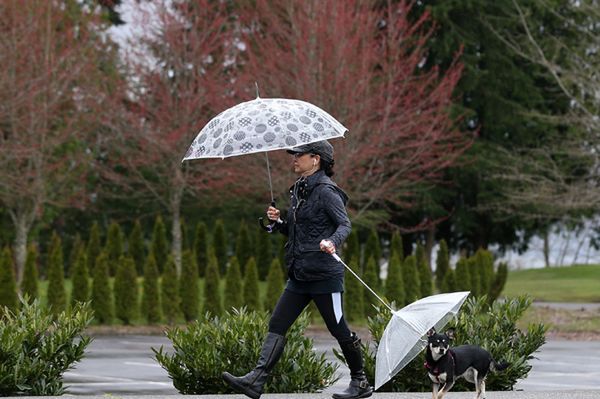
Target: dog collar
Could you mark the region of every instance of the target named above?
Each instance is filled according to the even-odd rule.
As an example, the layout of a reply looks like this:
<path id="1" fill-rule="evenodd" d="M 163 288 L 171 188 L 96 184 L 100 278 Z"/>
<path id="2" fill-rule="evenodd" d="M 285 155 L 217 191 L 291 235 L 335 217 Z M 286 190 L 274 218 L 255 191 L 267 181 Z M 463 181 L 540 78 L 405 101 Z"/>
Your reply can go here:
<path id="1" fill-rule="evenodd" d="M 429 364 L 428 360 L 426 360 L 424 364 L 424 367 L 433 375 L 437 377 L 440 373 L 439 369 L 437 366 L 437 361 L 435 365 L 436 366 Z M 455 356 L 452 350 L 448 350 L 448 352 L 447 352 L 452 360 L 453 364 L 455 364 Z"/>

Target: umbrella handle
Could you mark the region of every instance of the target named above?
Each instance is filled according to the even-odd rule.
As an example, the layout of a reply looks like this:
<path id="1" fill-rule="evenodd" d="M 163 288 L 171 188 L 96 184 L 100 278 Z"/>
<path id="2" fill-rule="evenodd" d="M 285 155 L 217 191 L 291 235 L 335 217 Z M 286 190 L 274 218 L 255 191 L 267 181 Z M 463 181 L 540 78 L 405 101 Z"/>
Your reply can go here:
<path id="1" fill-rule="evenodd" d="M 395 312 L 391 307 L 391 306 L 386 303 L 379 295 L 366 284 L 346 263 L 345 264 L 342 260 L 337 254 L 338 253 L 332 253 L 331 255 L 339 262 L 343 264 L 343 266 L 353 274 L 371 293 L 384 305 L 389 309 L 392 314 Z"/>
<path id="2" fill-rule="evenodd" d="M 273 222 L 267 225 L 264 224 L 264 220 L 263 217 L 260 217 L 259 220 L 259 224 L 262 229 L 269 233 L 273 233 L 274 226 L 275 226 L 277 222 Z M 276 207 L 276 203 L 274 199 L 272 199 L 271 203 L 270 201 L 270 206 L 275 207 Z"/>

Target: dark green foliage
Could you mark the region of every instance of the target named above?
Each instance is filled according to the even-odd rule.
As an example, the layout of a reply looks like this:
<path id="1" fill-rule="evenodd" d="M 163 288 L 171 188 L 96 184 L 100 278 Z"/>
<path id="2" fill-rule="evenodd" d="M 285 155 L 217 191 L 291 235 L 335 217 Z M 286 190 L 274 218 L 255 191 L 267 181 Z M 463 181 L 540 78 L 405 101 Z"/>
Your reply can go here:
<path id="1" fill-rule="evenodd" d="M 454 275 L 455 283 L 455 288 L 459 291 L 472 291 L 470 271 L 467 260 L 466 258 L 460 258 L 457 262 Z"/>
<path id="2" fill-rule="evenodd" d="M 29 245 L 23 278 L 21 285 L 21 294 L 23 297 L 27 297 L 30 302 L 39 297 L 39 281 L 37 261 L 37 250 L 35 245 Z M 81 246 L 80 250 L 84 250 Z M 0 289 L 1 292 L 4 289 Z"/>
<path id="3" fill-rule="evenodd" d="M 223 310 L 223 307 L 221 299 L 220 284 L 220 276 L 216 257 L 211 253 L 209 256 L 204 285 L 204 307 L 203 309 L 204 313 L 209 313 L 216 316 L 221 315 Z"/>
<path id="4" fill-rule="evenodd" d="M 159 286 L 159 276 L 158 269 L 153 255 L 151 252 L 146 258 L 144 270 L 144 277 L 142 299 L 142 311 L 143 315 L 149 324 L 155 324 L 161 321 L 161 312 Z"/>
<path id="5" fill-rule="evenodd" d="M 240 264 L 245 266 L 247 262 L 250 257 L 254 256 L 254 253 L 247 226 L 245 221 L 241 221 L 239 225 L 239 229 L 237 234 L 236 243 L 236 256 Z M 241 271 L 244 275 L 244 271 L 243 267 Z"/>
<path id="6" fill-rule="evenodd" d="M 169 254 L 166 230 L 165 226 L 160 215 L 158 215 L 155 220 L 152 238 L 151 247 L 151 252 L 152 252 L 160 274 L 164 272 L 168 258 Z"/>
<path id="7" fill-rule="evenodd" d="M 199 309 L 199 292 L 198 269 L 193 252 L 189 249 L 182 252 L 182 269 L 180 281 L 180 285 L 181 309 L 185 320 L 190 321 L 195 319 L 198 317 Z"/>
<path id="8" fill-rule="evenodd" d="M 368 260 L 365 267 L 365 271 L 363 276 L 363 280 L 374 292 L 379 292 L 379 279 L 377 275 L 378 270 L 375 259 L 372 255 Z M 364 296 L 364 314 L 369 317 L 375 314 L 375 308 L 372 306 L 378 301 L 368 289 L 363 290 Z"/>
<path id="9" fill-rule="evenodd" d="M 381 247 L 380 240 L 378 232 L 374 229 L 372 229 L 369 234 L 365 248 L 364 259 L 365 265 L 364 263 L 363 268 L 366 268 L 367 264 L 372 256 L 375 261 L 375 265 L 377 270 L 377 275 L 379 272 L 379 263 L 381 259 Z M 377 277 L 379 280 L 379 275 Z"/>
<path id="10" fill-rule="evenodd" d="M 421 298 L 419 272 L 418 274 L 416 259 L 414 255 L 410 255 L 402 263 L 403 277 L 405 286 L 405 304 L 411 303 Z"/>
<path id="11" fill-rule="evenodd" d="M 78 302 L 87 302 L 90 298 L 90 289 L 89 272 L 87 266 L 87 261 L 85 252 L 83 247 L 79 247 L 79 253 L 75 259 L 75 263 L 72 269 L 72 274 L 71 279 L 72 283 L 71 304 L 73 306 Z"/>
<path id="12" fill-rule="evenodd" d="M 417 268 L 419 276 L 420 288 L 420 293 L 421 297 L 425 297 L 430 296 L 433 292 L 431 271 L 426 259 L 424 249 L 422 245 L 418 242 L 416 249 L 416 253 L 415 253 L 417 264 Z"/>
<path id="13" fill-rule="evenodd" d="M 108 257 L 105 252 L 101 252 L 97 258 L 93 269 L 92 296 L 92 308 L 94 312 L 94 320 L 100 324 L 108 324 L 112 322 L 113 314 L 113 291 L 110 285 L 108 266 Z"/>
<path id="14" fill-rule="evenodd" d="M 271 312 L 273 311 L 277 302 L 283 291 L 284 285 L 282 269 L 278 259 L 274 259 L 272 261 L 267 279 L 267 287 L 266 296 L 264 302 L 264 309 Z"/>
<path id="15" fill-rule="evenodd" d="M 266 312 L 248 312 L 244 310 L 235 310 L 219 318 L 207 315 L 184 329 L 175 328 L 167 330 L 167 336 L 172 342 L 175 351 L 153 348 L 157 361 L 167 372 L 177 390 L 182 394 L 202 394 L 234 393 L 223 381 L 221 374 L 225 369 L 235 375 L 244 375 L 252 368 L 259 356 L 263 340 L 267 332 L 268 316 Z M 335 375 L 337 366 L 327 361 L 324 354 L 314 352 L 312 339 L 305 337 L 303 333 L 309 323 L 307 315 L 303 313 L 286 334 L 287 341 L 283 354 L 272 372 L 277 377 L 269 379 L 264 388 L 266 393 L 287 392 L 316 393 L 333 384 L 337 379 Z"/>
<path id="16" fill-rule="evenodd" d="M 452 345 L 470 344 L 478 345 L 490 351 L 495 360 L 510 362 L 510 367 L 502 372 L 488 374 L 486 381 L 486 387 L 489 391 L 512 390 L 519 379 L 525 378 L 532 367 L 527 362 L 532 359 L 534 354 L 545 342 L 546 327 L 541 324 L 530 324 L 525 331 L 518 330 L 516 323 L 531 304 L 531 299 L 523 297 L 510 299 L 504 302 L 495 302 L 490 306 L 485 297 L 479 298 L 470 297 L 462 307 L 457 319 L 452 320 L 446 328 L 453 326 L 456 330 L 456 338 Z M 380 392 L 424 392 L 431 391 L 431 381 L 424 376 L 424 352 L 422 352 L 391 380 L 379 389 Z M 372 350 L 363 344 L 363 353 L 365 357 L 365 370 L 369 380 L 373 380 L 375 371 L 375 356 L 378 344 L 390 317 L 389 310 L 381 308 L 377 316 L 369 320 L 369 328 L 376 345 Z M 452 390 L 473 390 L 473 385 L 460 380 Z"/>
<path id="17" fill-rule="evenodd" d="M 354 275 L 348 271 L 346 271 L 345 276 L 344 308 L 344 316 L 347 321 L 354 321 L 364 319 L 364 287 Z M 358 257 L 354 257 L 349 259 L 348 265 L 357 275 L 361 275 L 359 266 Z"/>
<path id="18" fill-rule="evenodd" d="M 404 261 L 404 252 L 403 243 L 401 235 L 397 232 L 394 232 L 392 236 L 391 242 L 390 245 L 390 259 L 395 255 L 397 255 L 400 262 Z"/>
<path id="19" fill-rule="evenodd" d="M 503 262 L 498 265 L 490 290 L 489 298 L 491 302 L 492 301 L 496 300 L 500 295 L 505 285 L 507 279 L 508 273 L 508 263 Z"/>
<path id="20" fill-rule="evenodd" d="M 254 258 L 250 258 L 246 266 L 245 271 L 243 293 L 244 302 L 244 306 L 248 308 L 250 311 L 254 310 L 258 311 L 261 310 L 261 302 L 259 294 L 258 274 Z"/>
<path id="21" fill-rule="evenodd" d="M 48 276 L 47 303 L 53 314 L 57 314 L 65 310 L 67 301 L 64 280 L 64 262 L 63 257 L 62 242 L 59 236 L 54 232 L 51 239 L 50 253 L 48 261 Z"/>
<path id="22" fill-rule="evenodd" d="M 406 297 L 404 283 L 402 273 L 402 265 L 397 253 L 395 251 L 394 254 L 391 258 L 388 265 L 388 274 L 385 283 L 385 295 L 388 301 L 396 303 L 396 308 L 400 308 L 404 305 Z"/>
<path id="23" fill-rule="evenodd" d="M 229 311 L 233 308 L 240 309 L 244 303 L 242 292 L 243 294 L 243 282 L 239 262 L 236 256 L 230 258 L 229 265 L 225 277 L 224 304 L 225 310 Z"/>
<path id="24" fill-rule="evenodd" d="M 213 245 L 214 253 L 216 257 L 217 261 L 218 270 L 221 275 L 224 275 L 226 271 L 227 253 L 227 239 L 223 220 L 219 219 L 215 222 L 213 234 Z M 246 265 L 240 265 L 243 274 L 244 266 Z"/>
<path id="25" fill-rule="evenodd" d="M 474 257 L 469 257 L 467 260 L 467 266 L 469 270 L 470 281 L 471 285 L 471 291 L 472 295 L 476 296 L 480 296 L 484 294 L 481 289 L 481 276 L 480 278 L 481 271 Z"/>
<path id="26" fill-rule="evenodd" d="M 181 241 L 182 251 L 188 250 L 190 248 L 189 237 L 188 231 L 187 224 L 183 218 L 180 218 L 181 234 Z"/>
<path id="27" fill-rule="evenodd" d="M 0 358 L 0 396 L 58 396 L 65 393 L 62 377 L 64 372 L 72 367 L 84 357 L 85 350 L 92 339 L 82 333 L 92 320 L 92 312 L 88 304 L 78 304 L 72 310 L 63 312 L 57 315 L 50 314 L 49 310 L 40 306 L 37 300 L 30 304 L 23 302 L 19 313 L 7 313 L 4 318 L 0 318 L 0 347 L 2 351 Z"/>
<path id="28" fill-rule="evenodd" d="M 272 255 L 271 235 L 266 233 L 260 229 L 256 229 L 257 231 L 256 242 L 256 255 L 257 267 L 259 274 L 259 279 L 264 281 L 266 279 L 269 272 L 273 256 Z M 280 268 L 282 264 L 279 262 Z"/>
<path id="29" fill-rule="evenodd" d="M 145 264 L 145 256 L 144 241 L 142 229 L 139 220 L 136 220 L 134 224 L 133 228 L 129 236 L 128 243 L 128 249 L 127 254 L 133 258 L 136 266 L 136 270 L 139 276 L 143 275 L 144 268 Z"/>
<path id="30" fill-rule="evenodd" d="M 358 234 L 359 234 L 357 229 L 353 229 L 344 244 L 345 248 L 343 249 L 342 256 L 349 261 L 354 258 L 360 265 L 360 245 L 359 238 Z"/>
<path id="31" fill-rule="evenodd" d="M 100 255 L 101 249 L 100 230 L 97 222 L 94 222 L 90 230 L 90 233 L 87 245 L 86 257 L 88 264 L 88 270 L 93 271 L 96 264 L 96 258 Z"/>
<path id="32" fill-rule="evenodd" d="M 162 276 L 161 281 L 161 295 L 162 311 L 167 323 L 172 324 L 176 321 L 179 314 L 180 306 L 179 285 L 176 266 L 172 256 L 168 256 Z"/>
<path id="33" fill-rule="evenodd" d="M 449 258 L 449 254 L 448 247 L 445 240 L 442 239 L 439 244 L 439 248 L 437 254 L 435 275 L 435 279 L 437 288 L 441 290 L 442 286 L 446 273 L 450 270 Z"/>
<path id="34" fill-rule="evenodd" d="M 18 307 L 18 301 L 16 283 L 12 255 L 9 247 L 5 247 L 0 255 L 0 307 L 7 307 L 10 311 L 15 312 Z M 0 310 L 0 317 L 4 312 L 4 310 Z"/>
<path id="35" fill-rule="evenodd" d="M 128 256 L 121 256 L 115 278 L 114 286 L 115 306 L 115 316 L 125 324 L 130 324 L 137 315 L 138 303 L 139 296 L 137 282 L 137 274 L 135 268 L 135 263 L 132 257 Z"/>
<path id="36" fill-rule="evenodd" d="M 77 233 L 73 242 L 71 248 L 69 255 L 68 268 L 66 272 L 66 276 L 70 278 L 72 275 L 73 271 L 76 266 L 76 263 L 78 259 L 80 250 L 84 250 L 84 255 L 85 253 L 84 244 L 79 233 Z"/>
<path id="37" fill-rule="evenodd" d="M 205 272 L 207 265 L 208 247 L 208 243 L 207 228 L 205 222 L 198 222 L 195 232 L 194 243 L 194 253 L 196 258 L 196 262 L 198 266 L 198 273 L 200 278 L 203 278 L 205 276 Z"/>
<path id="38" fill-rule="evenodd" d="M 124 252 L 123 247 L 123 234 L 119 224 L 113 221 L 110 225 L 107 233 L 107 237 L 105 247 L 108 256 L 109 264 L 109 272 L 111 276 L 115 276 L 116 272 L 120 265 L 120 259 Z"/>
<path id="39" fill-rule="evenodd" d="M 459 290 L 457 287 L 456 279 L 454 270 L 449 268 L 446 272 L 440 288 L 440 292 L 443 293 L 455 292 Z"/>

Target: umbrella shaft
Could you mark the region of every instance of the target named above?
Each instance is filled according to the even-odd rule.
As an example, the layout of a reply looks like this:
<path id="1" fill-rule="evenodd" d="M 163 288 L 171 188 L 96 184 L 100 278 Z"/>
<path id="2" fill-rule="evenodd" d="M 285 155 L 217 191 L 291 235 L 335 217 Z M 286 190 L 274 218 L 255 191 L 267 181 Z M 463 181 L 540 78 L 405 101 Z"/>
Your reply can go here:
<path id="1" fill-rule="evenodd" d="M 266 161 L 267 165 L 268 177 L 270 192 L 271 198 L 271 202 L 274 202 L 273 190 L 272 185 L 271 171 L 270 166 L 268 154 L 269 153 L 265 151 Z"/>

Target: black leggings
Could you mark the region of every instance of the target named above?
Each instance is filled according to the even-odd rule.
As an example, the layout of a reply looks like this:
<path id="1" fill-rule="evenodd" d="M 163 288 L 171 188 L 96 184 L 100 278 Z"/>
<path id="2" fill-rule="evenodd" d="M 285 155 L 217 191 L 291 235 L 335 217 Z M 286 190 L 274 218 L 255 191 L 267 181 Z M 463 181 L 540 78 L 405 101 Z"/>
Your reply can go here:
<path id="1" fill-rule="evenodd" d="M 332 336 L 336 338 L 338 342 L 348 341 L 352 339 L 350 330 L 343 316 L 342 293 L 314 294 L 300 294 L 284 290 L 272 314 L 269 324 L 269 332 L 284 335 L 312 299 L 315 303 Z"/>

